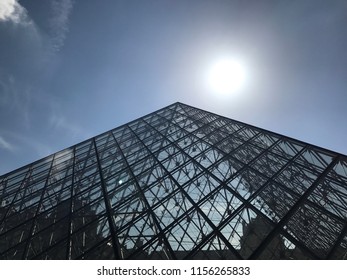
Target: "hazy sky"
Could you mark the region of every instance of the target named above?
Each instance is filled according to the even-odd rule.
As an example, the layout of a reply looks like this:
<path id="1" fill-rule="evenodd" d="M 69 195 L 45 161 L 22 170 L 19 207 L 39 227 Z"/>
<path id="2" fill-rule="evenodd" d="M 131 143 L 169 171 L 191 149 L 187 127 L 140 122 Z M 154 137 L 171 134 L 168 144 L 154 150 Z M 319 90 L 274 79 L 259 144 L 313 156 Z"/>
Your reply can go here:
<path id="1" fill-rule="evenodd" d="M 285 0 L 281 1 L 237 0 L 184 0 L 180 1 L 152 0 L 125 1 L 50 0 L 34 1 L 0 0 L 0 175 L 170 104 L 178 101 L 289 136 L 342 153 L 347 155 L 347 0 Z M 224 55 L 237 57 L 243 61 L 247 71 L 247 80 L 242 90 L 236 94 L 221 97 L 206 86 L 206 72 L 214 59 Z"/>

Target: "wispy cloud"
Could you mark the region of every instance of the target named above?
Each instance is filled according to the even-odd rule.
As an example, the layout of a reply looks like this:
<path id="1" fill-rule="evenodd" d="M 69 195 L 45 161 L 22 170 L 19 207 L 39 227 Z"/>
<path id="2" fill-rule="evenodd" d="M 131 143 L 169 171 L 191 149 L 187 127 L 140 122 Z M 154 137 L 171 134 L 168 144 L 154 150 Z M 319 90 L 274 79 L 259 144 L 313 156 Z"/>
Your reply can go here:
<path id="1" fill-rule="evenodd" d="M 24 104 L 28 102 L 27 101 L 25 95 L 20 92 L 17 87 L 18 87 L 18 83 L 17 83 L 15 78 L 11 75 L 6 76 L 4 75 L 0 75 L 0 85 L 2 89 L 0 99 L 0 105 L 6 107 L 9 109 L 15 108 L 16 109 L 23 109 Z"/>
<path id="2" fill-rule="evenodd" d="M 72 122 L 67 120 L 64 116 L 57 114 L 52 114 L 49 120 L 49 122 L 52 128 L 58 130 L 65 132 L 63 133 L 68 133 L 72 138 L 84 136 L 85 134 L 81 128 L 77 125 Z"/>
<path id="3" fill-rule="evenodd" d="M 28 23 L 28 21 L 27 12 L 25 8 L 19 4 L 17 0 L 1 0 L 0 3 L 0 21 L 9 21 L 13 22 L 17 24 L 24 23 Z"/>
<path id="4" fill-rule="evenodd" d="M 52 10 L 52 17 L 50 20 L 50 25 L 52 33 L 52 44 L 53 50 L 58 51 L 64 44 L 65 39 L 69 29 L 68 26 L 69 22 L 69 18 L 73 8 L 73 0 L 52 0 L 51 4 Z"/>
<path id="5" fill-rule="evenodd" d="M 55 55 L 63 47 L 69 28 L 69 20 L 73 7 L 73 0 L 50 0 L 46 12 L 49 16 L 40 22 L 35 20 L 35 14 L 31 15 L 30 10 L 30 5 L 26 8 L 20 4 L 19 0 L 0 0 L 0 24 L 3 22 L 10 22 L 15 24 L 10 24 L 4 27 L 2 37 L 7 44 L 4 45 L 4 50 L 0 55 L 0 59 L 2 63 L 0 66 L 0 110 L 9 115 L 11 114 L 17 116 L 12 122 L 20 120 L 21 124 L 24 124 L 26 128 L 30 128 L 32 124 L 35 112 L 31 112 L 32 108 L 41 106 L 43 100 L 49 99 L 49 95 L 40 87 L 40 82 L 44 82 L 52 78 L 56 64 Z M 17 51 L 16 55 L 11 56 L 7 55 L 13 51 L 10 46 L 15 45 Z M 43 28 L 49 26 L 49 30 Z M 36 81 L 35 85 L 30 81 Z"/>
<path id="6" fill-rule="evenodd" d="M 33 137 L 25 133 L 9 131 L 10 130 L 5 130 L 6 139 L 10 139 L 14 143 L 9 143 L 9 141 L 0 136 L 0 139 L 3 139 L 7 143 L 6 147 L 8 147 L 7 150 L 10 150 L 21 156 L 29 151 L 33 155 L 36 157 L 43 157 L 48 155 L 54 152 L 54 147 L 51 146 L 48 140 L 42 139 L 44 141 L 40 141 L 37 137 Z M 0 141 L 0 148 L 2 147 L 1 140 Z"/>
<path id="7" fill-rule="evenodd" d="M 8 117 L 12 115 L 11 121 L 16 121 L 20 120 L 21 124 L 25 126 L 26 128 L 30 128 L 30 108 L 32 101 L 33 96 L 31 88 L 27 85 L 20 83 L 14 76 L 0 73 L 0 110 L 3 110 L 2 117 Z"/>
<path id="8" fill-rule="evenodd" d="M 0 148 L 3 149 L 7 150 L 12 151 L 14 150 L 14 146 L 4 139 L 4 137 L 0 136 Z"/>

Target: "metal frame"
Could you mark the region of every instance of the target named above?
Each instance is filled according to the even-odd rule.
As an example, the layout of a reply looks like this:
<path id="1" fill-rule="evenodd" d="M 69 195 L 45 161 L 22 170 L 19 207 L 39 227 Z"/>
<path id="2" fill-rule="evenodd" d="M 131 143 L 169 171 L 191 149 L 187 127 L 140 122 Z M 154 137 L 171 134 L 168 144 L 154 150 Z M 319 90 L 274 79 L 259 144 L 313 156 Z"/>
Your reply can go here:
<path id="1" fill-rule="evenodd" d="M 180 103 L 176 103 L 11 172 L 0 176 L 0 259 L 343 259 L 347 258 L 347 157 L 337 153 L 281 135 Z"/>

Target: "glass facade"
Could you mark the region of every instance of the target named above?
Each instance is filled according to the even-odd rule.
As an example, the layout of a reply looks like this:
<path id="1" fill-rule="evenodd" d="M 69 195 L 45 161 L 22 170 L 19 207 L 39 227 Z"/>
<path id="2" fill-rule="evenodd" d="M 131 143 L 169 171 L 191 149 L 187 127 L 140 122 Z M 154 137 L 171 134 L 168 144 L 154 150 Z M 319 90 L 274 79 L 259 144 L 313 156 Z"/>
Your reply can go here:
<path id="1" fill-rule="evenodd" d="M 343 259 L 347 258 L 347 157 L 318 147 L 217 115 L 180 103 L 176 103 L 112 130 L 39 160 L 0 177 L 0 259 Z"/>

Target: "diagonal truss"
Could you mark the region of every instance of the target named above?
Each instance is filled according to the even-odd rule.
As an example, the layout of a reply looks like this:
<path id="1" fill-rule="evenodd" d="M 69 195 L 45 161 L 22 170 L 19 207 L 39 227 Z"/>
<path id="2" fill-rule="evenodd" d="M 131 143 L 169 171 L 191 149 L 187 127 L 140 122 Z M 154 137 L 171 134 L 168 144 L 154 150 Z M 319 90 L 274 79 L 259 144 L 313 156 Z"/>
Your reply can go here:
<path id="1" fill-rule="evenodd" d="M 306 143 L 214 114 L 180 103 L 174 104 L 13 171 L 0 177 L 0 259 L 343 259 L 347 258 L 347 157 Z"/>

